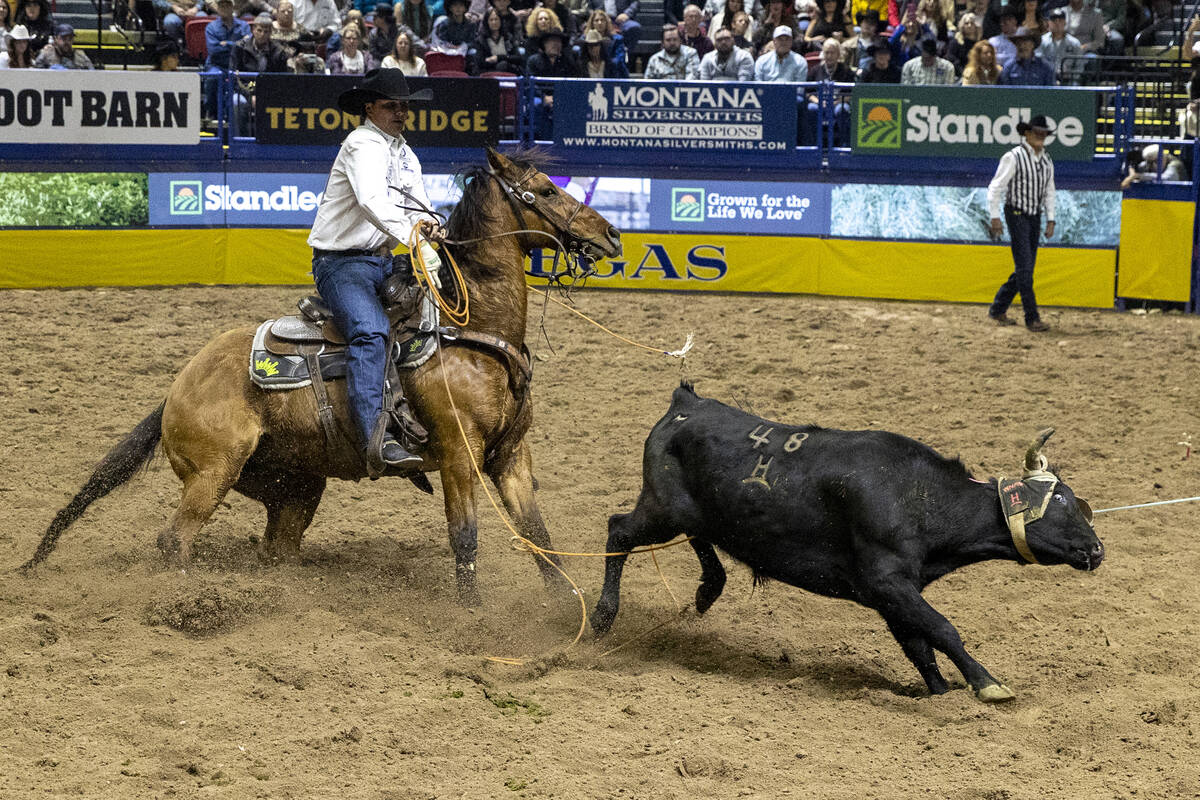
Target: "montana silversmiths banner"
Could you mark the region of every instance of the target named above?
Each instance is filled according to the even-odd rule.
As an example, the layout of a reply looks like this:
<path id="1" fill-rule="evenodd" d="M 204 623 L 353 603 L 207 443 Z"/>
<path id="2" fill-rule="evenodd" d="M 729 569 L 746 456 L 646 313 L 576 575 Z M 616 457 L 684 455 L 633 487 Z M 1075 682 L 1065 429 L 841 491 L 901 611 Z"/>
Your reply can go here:
<path id="1" fill-rule="evenodd" d="M 361 82 L 363 76 L 343 76 L 297 75 L 261 73 L 255 79 L 255 101 L 256 141 L 265 144 L 303 145 L 338 145 L 361 121 L 360 117 L 339 110 L 337 102 L 339 95 Z M 494 79 L 407 78 L 412 93 L 429 87 L 434 95 L 432 101 L 412 102 L 405 138 L 414 147 L 479 147 L 498 144 L 500 133 L 500 84 Z"/>
<path id="2" fill-rule="evenodd" d="M 788 84 L 720 83 L 681 83 L 650 81 L 626 81 L 562 80 L 554 84 L 554 139 L 557 146 L 577 148 L 698 150 L 709 152 L 765 152 L 790 150 L 796 146 L 797 110 L 797 86 Z"/>
<path id="3" fill-rule="evenodd" d="M 857 84 L 850 99 L 853 122 L 852 150 L 855 155 L 997 158 L 1024 139 L 1017 131 L 1017 124 L 1043 113 L 1058 129 L 1046 140 L 1049 153 L 1054 160 L 1092 160 L 1095 150 L 1096 93 L 1076 90 L 981 87 L 923 87 L 871 84 Z"/>
<path id="4" fill-rule="evenodd" d="M 4 84 L 0 88 L 0 143 L 195 145 L 200 137 L 200 79 L 196 73 L 168 73 L 140 71 L 25 70 L 5 70 Z"/>

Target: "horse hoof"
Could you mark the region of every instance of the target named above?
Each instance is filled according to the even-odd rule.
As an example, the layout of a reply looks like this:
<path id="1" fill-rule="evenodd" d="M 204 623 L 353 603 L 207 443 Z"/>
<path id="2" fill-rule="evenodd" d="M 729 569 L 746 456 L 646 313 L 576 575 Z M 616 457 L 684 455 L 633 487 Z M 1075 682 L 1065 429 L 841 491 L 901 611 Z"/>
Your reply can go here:
<path id="1" fill-rule="evenodd" d="M 1002 684 L 992 684 L 977 691 L 976 695 L 979 700 L 986 703 L 998 703 L 1007 702 L 1013 700 L 1016 696 L 1014 692 L 1006 686 Z"/>

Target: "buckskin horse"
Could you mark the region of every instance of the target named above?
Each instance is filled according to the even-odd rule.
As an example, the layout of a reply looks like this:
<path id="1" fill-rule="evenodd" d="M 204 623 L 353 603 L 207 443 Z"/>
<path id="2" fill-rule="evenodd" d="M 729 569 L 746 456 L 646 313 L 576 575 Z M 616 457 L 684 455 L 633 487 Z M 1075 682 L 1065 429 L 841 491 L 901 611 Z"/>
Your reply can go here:
<path id="1" fill-rule="evenodd" d="M 522 150 L 509 158 L 488 148 L 488 167 L 469 170 L 464 194 L 446 223 L 451 252 L 460 266 L 470 302 L 470 319 L 460 340 L 444 341 L 427 363 L 402 375 L 403 389 L 417 417 L 431 433 L 420 472 L 440 471 L 460 602 L 480 605 L 475 569 L 477 545 L 475 462 L 495 486 L 519 533 L 543 549 L 552 546 L 535 499 L 531 452 L 525 438 L 532 419 L 525 340 L 527 305 L 524 265 L 530 250 L 557 240 L 588 259 L 620 255 L 620 233 L 601 216 L 560 189 L 538 167 L 540 155 Z M 251 383 L 247 364 L 255 328 L 242 328 L 221 333 L 196 354 L 175 379 L 164 401 L 103 458 L 83 488 L 54 518 L 25 570 L 48 557 L 61 534 L 90 504 L 128 481 L 151 459 L 159 443 L 183 485 L 180 504 L 157 542 L 165 557 L 181 566 L 189 563 L 193 538 L 231 488 L 265 505 L 268 523 L 258 551 L 265 560 L 296 560 L 302 536 L 313 518 L 329 477 L 358 480 L 367 472 L 350 466 L 327 446 L 314 391 L 266 391 Z M 349 430 L 344 381 L 331 381 L 327 398 L 342 429 Z M 535 556 L 547 585 L 559 578 L 554 567 Z M 493 341 L 492 346 L 479 346 L 479 339 Z"/>

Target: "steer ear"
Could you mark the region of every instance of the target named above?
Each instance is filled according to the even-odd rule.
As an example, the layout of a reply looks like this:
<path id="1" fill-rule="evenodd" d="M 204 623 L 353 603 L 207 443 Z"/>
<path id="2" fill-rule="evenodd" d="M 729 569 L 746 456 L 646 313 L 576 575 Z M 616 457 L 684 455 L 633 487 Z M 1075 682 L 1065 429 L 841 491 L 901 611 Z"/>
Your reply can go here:
<path id="1" fill-rule="evenodd" d="M 1046 466 L 1046 459 L 1040 453 L 1041 449 L 1049 438 L 1055 433 L 1055 428 L 1046 428 L 1039 432 L 1028 448 L 1025 455 L 1025 470 L 1031 470 L 1044 469 Z"/>

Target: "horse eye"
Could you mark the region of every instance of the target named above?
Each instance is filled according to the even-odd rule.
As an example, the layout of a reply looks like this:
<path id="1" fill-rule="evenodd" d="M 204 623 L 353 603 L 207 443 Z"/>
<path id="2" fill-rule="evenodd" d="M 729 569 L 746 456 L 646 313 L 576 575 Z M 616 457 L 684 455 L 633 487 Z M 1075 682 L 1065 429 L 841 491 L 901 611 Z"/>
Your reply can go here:
<path id="1" fill-rule="evenodd" d="M 1055 493 L 1052 497 L 1054 501 L 1065 505 L 1067 501 L 1063 495 L 1059 493 Z"/>

